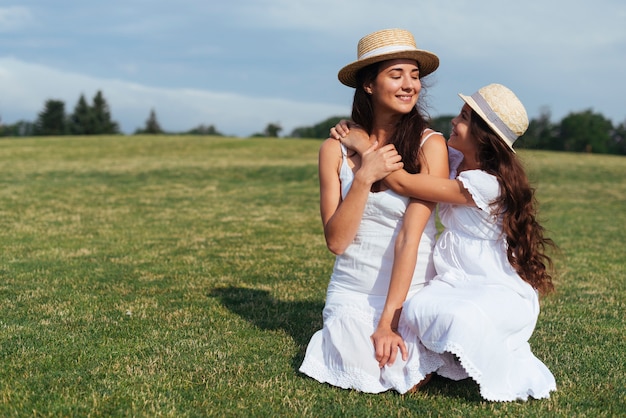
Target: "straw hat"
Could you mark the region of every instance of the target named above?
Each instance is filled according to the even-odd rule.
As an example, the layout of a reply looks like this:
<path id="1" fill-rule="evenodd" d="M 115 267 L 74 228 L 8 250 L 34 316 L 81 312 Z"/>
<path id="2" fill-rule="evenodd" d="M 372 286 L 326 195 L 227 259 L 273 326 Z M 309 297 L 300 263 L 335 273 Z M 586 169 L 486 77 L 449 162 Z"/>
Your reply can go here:
<path id="1" fill-rule="evenodd" d="M 338 74 L 339 81 L 343 84 L 352 87 L 356 87 L 356 75 L 359 70 L 369 65 L 386 60 L 397 59 L 409 59 L 416 60 L 419 66 L 420 78 L 425 76 L 436 70 L 439 65 L 439 58 L 434 54 L 427 51 L 418 49 L 413 36 L 409 31 L 401 29 L 387 29 L 372 33 L 360 39 L 357 50 L 357 60 L 341 69 Z"/>
<path id="2" fill-rule="evenodd" d="M 459 95 L 494 131 L 508 146 L 513 152 L 513 143 L 527 130 L 529 123 L 527 113 L 522 103 L 512 91 L 506 87 L 500 84 L 492 84 L 483 87 L 470 96 Z"/>

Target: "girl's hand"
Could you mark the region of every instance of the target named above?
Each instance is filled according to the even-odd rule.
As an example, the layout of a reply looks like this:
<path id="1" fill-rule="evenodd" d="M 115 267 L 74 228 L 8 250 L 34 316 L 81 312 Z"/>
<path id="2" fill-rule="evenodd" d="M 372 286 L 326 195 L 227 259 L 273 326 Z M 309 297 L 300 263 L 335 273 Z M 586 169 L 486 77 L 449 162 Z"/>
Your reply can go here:
<path id="1" fill-rule="evenodd" d="M 380 329 L 378 327 L 371 337 L 375 350 L 375 357 L 379 364 L 380 369 L 386 365 L 391 365 L 396 361 L 399 348 L 404 361 L 408 360 L 408 351 L 401 335 L 397 332 L 388 327 Z"/>
<path id="2" fill-rule="evenodd" d="M 330 130 L 331 138 L 338 140 L 348 148 L 355 151 L 360 155 L 363 155 L 370 146 L 370 139 L 368 134 L 360 126 L 346 120 L 342 120 Z"/>
<path id="3" fill-rule="evenodd" d="M 341 119 L 335 126 L 330 129 L 330 137 L 339 140 L 344 137 L 349 133 L 350 127 L 351 122 L 346 120 Z"/>

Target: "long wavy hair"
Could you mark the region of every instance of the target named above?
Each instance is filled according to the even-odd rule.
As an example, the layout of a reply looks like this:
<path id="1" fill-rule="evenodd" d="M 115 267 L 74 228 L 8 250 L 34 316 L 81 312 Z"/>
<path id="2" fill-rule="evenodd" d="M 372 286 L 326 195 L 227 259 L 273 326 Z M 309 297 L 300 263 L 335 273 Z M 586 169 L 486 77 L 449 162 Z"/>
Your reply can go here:
<path id="1" fill-rule="evenodd" d="M 501 190 L 501 194 L 495 203 L 499 213 L 503 218 L 503 229 L 508 246 L 507 251 L 507 258 L 520 277 L 541 293 L 548 293 L 554 289 L 551 272 L 553 267 L 552 259 L 546 253 L 547 247 L 556 248 L 555 243 L 551 239 L 544 236 L 544 229 L 537 220 L 538 211 L 534 188 L 531 186 L 523 166 L 517 157 L 476 112 L 472 111 L 470 125 L 470 134 L 476 140 L 478 145 L 477 156 L 481 169 L 497 177 Z"/>
<path id="2" fill-rule="evenodd" d="M 417 105 L 408 113 L 401 116 L 395 129 L 388 143 L 393 144 L 400 155 L 404 164 L 404 169 L 410 173 L 418 173 L 420 169 L 419 155 L 421 151 L 420 142 L 421 134 L 428 126 L 427 119 L 424 115 L 422 96 L 423 87 Z M 362 69 L 356 75 L 357 86 L 354 95 L 351 119 L 362 127 L 368 134 L 372 133 L 374 118 L 374 113 L 371 95 L 364 90 L 364 86 L 374 82 L 380 71 L 383 62 L 373 64 Z"/>

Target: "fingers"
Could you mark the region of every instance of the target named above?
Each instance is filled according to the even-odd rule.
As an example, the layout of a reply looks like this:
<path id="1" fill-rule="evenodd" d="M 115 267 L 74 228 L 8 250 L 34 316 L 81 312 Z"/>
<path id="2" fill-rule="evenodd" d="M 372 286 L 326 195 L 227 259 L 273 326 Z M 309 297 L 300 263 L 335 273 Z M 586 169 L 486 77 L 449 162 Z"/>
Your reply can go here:
<path id="1" fill-rule="evenodd" d="M 389 344 L 380 344 L 380 345 L 376 347 L 376 355 L 375 357 L 378 362 L 379 367 L 381 368 L 385 366 L 388 362 L 391 354 L 391 345 Z"/>
<path id="2" fill-rule="evenodd" d="M 378 146 L 378 141 L 374 141 L 367 149 L 363 154 L 363 155 L 368 154 L 376 150 Z"/>
<path id="3" fill-rule="evenodd" d="M 407 361 L 408 359 L 408 350 L 403 340 L 398 344 L 398 348 L 399 346 L 403 361 Z"/>
<path id="4" fill-rule="evenodd" d="M 330 137 L 339 140 L 344 137 L 347 136 L 350 130 L 349 125 L 349 121 L 344 120 L 340 120 L 335 126 L 330 129 Z"/>
<path id="5" fill-rule="evenodd" d="M 378 361 L 380 369 L 386 365 L 391 366 L 397 360 L 398 351 L 400 352 L 402 360 L 407 362 L 408 356 L 408 350 L 403 340 L 399 340 L 398 342 L 388 342 L 377 344 L 375 344 L 375 359 Z"/>
<path id="6" fill-rule="evenodd" d="M 338 126 L 342 129 L 339 130 L 344 134 L 344 136 L 348 134 L 350 129 L 350 122 L 346 120 L 340 120 L 340 122 L 336 125 Z"/>

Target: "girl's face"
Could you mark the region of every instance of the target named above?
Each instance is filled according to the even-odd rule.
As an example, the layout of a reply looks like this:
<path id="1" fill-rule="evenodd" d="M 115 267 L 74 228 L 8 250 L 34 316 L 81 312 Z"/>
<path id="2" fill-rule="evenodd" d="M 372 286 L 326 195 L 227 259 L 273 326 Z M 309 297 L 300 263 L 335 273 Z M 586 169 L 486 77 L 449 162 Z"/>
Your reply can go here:
<path id="1" fill-rule="evenodd" d="M 466 104 L 465 104 L 458 115 L 452 119 L 452 128 L 453 128 L 448 141 L 448 146 L 456 149 L 461 152 L 466 156 L 471 156 L 475 155 L 477 148 L 476 141 L 471 137 L 470 130 L 471 108 Z"/>
<path id="2" fill-rule="evenodd" d="M 416 61 L 405 59 L 388 60 L 382 63 L 377 76 L 375 80 L 368 85 L 364 86 L 366 92 L 372 96 L 372 102 L 374 107 L 374 111 L 378 113 L 403 114 L 409 113 L 416 105 L 421 89 L 421 83 L 419 77 L 419 69 Z"/>

